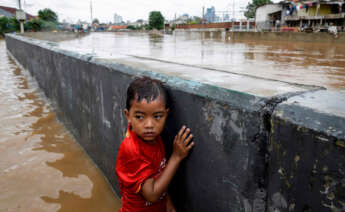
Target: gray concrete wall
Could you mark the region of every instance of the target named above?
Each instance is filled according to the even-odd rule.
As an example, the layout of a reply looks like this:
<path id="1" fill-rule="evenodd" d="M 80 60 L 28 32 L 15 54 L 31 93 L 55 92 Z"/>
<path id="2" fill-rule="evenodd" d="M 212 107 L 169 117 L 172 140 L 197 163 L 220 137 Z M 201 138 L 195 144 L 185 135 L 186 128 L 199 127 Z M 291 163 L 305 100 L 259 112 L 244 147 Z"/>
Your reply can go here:
<path id="1" fill-rule="evenodd" d="M 287 211 L 292 203 L 293 196 L 300 191 L 299 187 L 285 189 L 282 179 L 278 174 L 282 163 L 290 164 L 292 158 L 283 158 L 282 154 L 294 155 L 293 143 L 288 139 L 297 140 L 303 131 L 298 131 L 303 122 L 294 122 L 289 119 L 296 113 L 283 113 L 285 122 L 280 122 L 279 110 L 295 110 L 293 105 L 278 104 L 290 98 L 297 98 L 301 92 L 292 93 L 269 97 L 262 97 L 183 79 L 121 64 L 105 62 L 90 56 L 69 52 L 56 48 L 54 44 L 9 34 L 6 38 L 7 48 L 23 67 L 31 72 L 47 96 L 55 103 L 59 116 L 72 132 L 78 141 L 103 172 L 118 194 L 119 190 L 114 168 L 117 151 L 125 133 L 126 121 L 122 112 L 125 104 L 125 95 L 128 84 L 136 77 L 144 75 L 164 81 L 167 86 L 173 103 L 163 136 L 168 155 L 171 151 L 172 139 L 181 125 L 185 124 L 191 128 L 195 137 L 196 145 L 187 159 L 182 163 L 170 188 L 174 201 L 180 211 L 263 211 L 267 209 L 278 208 Z M 333 162 L 338 162 L 344 156 L 344 133 L 337 130 L 338 134 L 325 134 L 323 138 L 338 138 L 332 143 L 326 143 L 325 146 L 334 145 L 330 152 L 337 155 Z M 295 212 L 306 205 L 313 207 L 323 207 L 321 202 L 300 199 L 294 203 Z M 343 126 L 344 116 L 340 113 L 331 116 L 330 121 L 340 120 L 338 127 Z M 340 169 L 336 173 L 338 185 L 343 186 L 344 172 Z M 300 158 L 310 154 L 310 161 L 315 161 L 318 155 L 305 150 L 301 154 Z M 310 133 L 311 137 L 298 142 L 316 143 L 314 132 Z M 272 148 L 276 142 L 283 143 L 286 150 Z M 333 200 L 345 202 L 345 197 L 338 193 Z M 296 179 L 305 179 L 306 175 L 295 173 Z M 315 193 L 313 196 L 321 198 L 322 193 Z M 318 181 L 324 176 L 317 176 Z M 277 105 L 279 109 L 274 112 Z M 306 130 L 311 127 L 306 125 Z M 308 119 L 314 119 L 312 115 Z M 335 165 L 336 168 L 343 165 Z"/>
<path id="2" fill-rule="evenodd" d="M 325 32 L 312 33 L 300 32 L 261 32 L 245 31 L 246 26 L 242 26 L 244 31 L 226 32 L 225 28 L 213 29 L 176 29 L 174 33 L 197 33 L 195 32 L 201 33 L 201 37 L 209 38 L 211 33 L 214 38 L 224 38 L 224 40 L 241 41 L 245 41 L 247 40 L 252 41 L 256 40 L 261 41 L 261 40 L 266 41 L 284 41 L 307 42 L 315 42 L 339 44 L 345 44 L 345 33 L 340 31 L 336 37 L 332 34 Z"/>
<path id="3" fill-rule="evenodd" d="M 344 44 L 345 42 L 345 33 L 343 32 L 338 33 L 337 37 L 329 33 L 325 32 L 312 33 L 298 32 L 229 32 L 230 34 L 231 39 L 236 40 L 256 40 L 279 41 L 285 41 L 308 42 L 318 42 L 335 43 Z"/>
<path id="4" fill-rule="evenodd" d="M 345 98 L 345 94 L 340 92 L 321 90 L 323 91 L 312 92 L 292 98 L 276 107 L 271 120 L 272 126 L 272 130 L 269 149 L 270 155 L 269 169 L 268 205 L 269 211 L 345 211 Z"/>

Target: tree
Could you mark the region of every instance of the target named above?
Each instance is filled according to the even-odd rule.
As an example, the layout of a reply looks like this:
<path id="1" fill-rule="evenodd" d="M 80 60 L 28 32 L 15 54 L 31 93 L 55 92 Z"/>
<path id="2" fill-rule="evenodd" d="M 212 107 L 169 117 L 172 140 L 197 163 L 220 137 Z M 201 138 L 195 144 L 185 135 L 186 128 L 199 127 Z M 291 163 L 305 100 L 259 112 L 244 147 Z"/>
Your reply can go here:
<path id="1" fill-rule="evenodd" d="M 149 17 L 149 24 L 150 28 L 156 29 L 160 30 L 164 28 L 164 18 L 161 13 L 160 11 L 151 11 Z"/>
<path id="2" fill-rule="evenodd" d="M 46 9 L 40 10 L 39 9 L 38 14 L 39 18 L 45 21 L 53 22 L 57 23 L 58 19 L 58 17 L 56 13 L 50 9 L 48 8 L 44 8 Z"/>
<path id="3" fill-rule="evenodd" d="M 272 3 L 272 1 L 270 0 L 252 0 L 252 3 L 248 3 L 248 5 L 247 5 L 245 13 L 244 12 L 245 17 L 249 19 L 250 18 L 254 18 L 255 16 L 255 12 L 256 8 L 262 5 Z"/>
<path id="4" fill-rule="evenodd" d="M 99 25 L 100 22 L 99 21 L 96 17 L 94 20 L 93 18 L 92 24 L 95 24 Z"/>

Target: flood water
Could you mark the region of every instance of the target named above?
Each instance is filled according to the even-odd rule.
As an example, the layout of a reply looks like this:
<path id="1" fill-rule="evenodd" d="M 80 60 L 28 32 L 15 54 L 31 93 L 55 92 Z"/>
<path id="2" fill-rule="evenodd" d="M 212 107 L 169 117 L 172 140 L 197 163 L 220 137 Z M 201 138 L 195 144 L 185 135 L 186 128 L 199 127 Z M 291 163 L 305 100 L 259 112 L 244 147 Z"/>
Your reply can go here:
<path id="1" fill-rule="evenodd" d="M 332 90 L 345 89 L 345 44 L 305 42 L 298 42 L 286 41 L 282 42 L 274 41 L 232 41 L 231 37 L 227 33 L 213 32 L 202 33 L 194 32 L 179 32 L 172 35 L 166 35 L 162 36 L 143 33 L 118 33 L 94 33 L 79 39 L 60 42 L 60 47 L 66 49 L 79 52 L 92 54 L 98 57 L 105 58 L 139 57 L 143 59 L 158 60 L 165 62 L 181 64 L 185 64 L 189 66 L 205 68 L 205 72 L 209 70 L 234 73 L 247 75 L 274 80 L 300 84 L 321 86 Z M 188 67 L 186 67 L 186 72 L 188 72 Z"/>
<path id="2" fill-rule="evenodd" d="M 118 211 L 121 203 L 102 174 L 76 141 L 56 118 L 51 106 L 39 90 L 35 82 L 26 71 L 21 70 L 7 55 L 5 41 L 0 39 L 0 160 L 0 211 L 24 212 L 53 212 L 57 211 L 66 212 L 104 211 L 102 212 Z"/>

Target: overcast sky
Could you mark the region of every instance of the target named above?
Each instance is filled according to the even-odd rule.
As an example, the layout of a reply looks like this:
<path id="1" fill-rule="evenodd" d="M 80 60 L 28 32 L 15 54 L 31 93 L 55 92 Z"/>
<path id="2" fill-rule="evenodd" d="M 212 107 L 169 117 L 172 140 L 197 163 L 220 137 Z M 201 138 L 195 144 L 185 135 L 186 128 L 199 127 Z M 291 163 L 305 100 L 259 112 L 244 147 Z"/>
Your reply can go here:
<path id="1" fill-rule="evenodd" d="M 102 22 L 113 22 L 115 13 L 123 17 L 124 22 L 126 20 L 135 21 L 138 19 L 142 19 L 147 20 L 149 12 L 155 10 L 161 11 L 164 17 L 169 20 L 173 19 L 175 15 L 179 16 L 185 13 L 189 14 L 191 16 L 202 16 L 202 9 L 204 5 L 205 9 L 214 5 L 216 11 L 233 11 L 233 5 L 235 5 L 235 14 L 236 18 L 242 18 L 244 13 L 239 11 L 244 9 L 250 0 L 92 0 L 93 10 L 93 18 L 97 18 Z M 45 8 L 49 8 L 58 13 L 59 21 L 65 20 L 69 22 L 75 22 L 79 20 L 87 21 L 91 21 L 90 4 L 90 0 L 21 0 L 24 10 L 33 15 L 37 15 L 38 10 Z M 0 6 L 18 7 L 18 0 L 0 0 Z M 231 19 L 233 17 L 231 13 L 230 15 Z"/>

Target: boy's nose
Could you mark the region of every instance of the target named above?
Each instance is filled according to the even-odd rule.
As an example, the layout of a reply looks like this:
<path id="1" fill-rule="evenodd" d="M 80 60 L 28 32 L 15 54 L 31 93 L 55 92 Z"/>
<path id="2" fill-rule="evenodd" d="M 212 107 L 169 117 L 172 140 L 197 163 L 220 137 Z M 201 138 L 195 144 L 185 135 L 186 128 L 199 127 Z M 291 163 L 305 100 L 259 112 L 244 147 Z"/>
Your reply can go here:
<path id="1" fill-rule="evenodd" d="M 144 126 L 146 128 L 153 128 L 153 120 L 149 119 L 147 119 Z"/>

